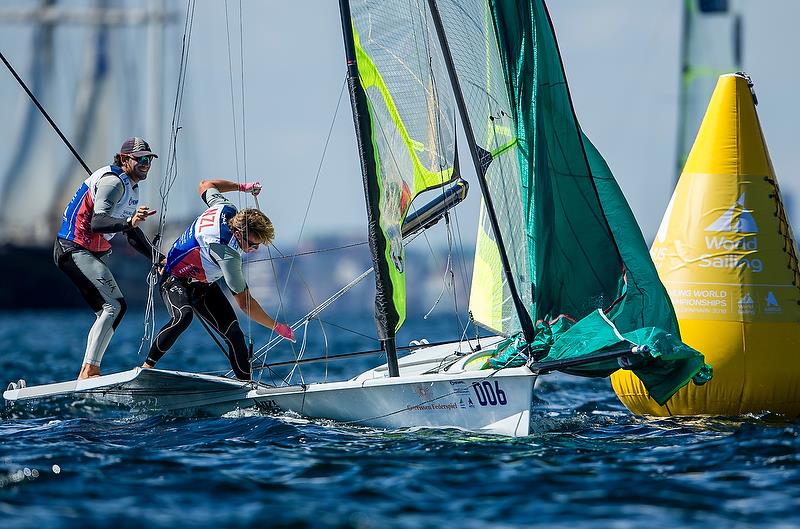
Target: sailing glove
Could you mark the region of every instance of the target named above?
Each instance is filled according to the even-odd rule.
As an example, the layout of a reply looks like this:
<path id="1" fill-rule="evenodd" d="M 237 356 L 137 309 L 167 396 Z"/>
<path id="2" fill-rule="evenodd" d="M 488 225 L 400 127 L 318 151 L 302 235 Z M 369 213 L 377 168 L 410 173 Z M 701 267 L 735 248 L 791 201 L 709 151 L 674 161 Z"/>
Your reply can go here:
<path id="1" fill-rule="evenodd" d="M 239 191 L 242 192 L 250 193 L 254 196 L 256 196 L 262 191 L 262 186 L 260 182 L 249 182 L 245 183 L 239 183 Z"/>
<path id="2" fill-rule="evenodd" d="M 288 340 L 292 342 L 296 342 L 295 336 L 291 328 L 287 324 L 283 323 L 276 323 L 273 329 L 275 333 Z"/>

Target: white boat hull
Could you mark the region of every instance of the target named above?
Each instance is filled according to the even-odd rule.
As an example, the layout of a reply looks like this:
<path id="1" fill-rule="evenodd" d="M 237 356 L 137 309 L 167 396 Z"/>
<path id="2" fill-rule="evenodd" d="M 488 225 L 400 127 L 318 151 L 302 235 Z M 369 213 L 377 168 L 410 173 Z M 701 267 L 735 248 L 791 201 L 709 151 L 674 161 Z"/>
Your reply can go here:
<path id="1" fill-rule="evenodd" d="M 330 419 L 341 423 L 387 428 L 429 427 L 444 428 L 451 427 L 483 432 L 514 436 L 524 436 L 529 434 L 530 409 L 536 376 L 526 367 L 498 370 L 481 370 L 464 368 L 474 355 L 466 355 L 452 365 L 435 373 L 429 373 L 432 367 L 440 366 L 454 351 L 456 344 L 425 348 L 400 359 L 400 377 L 388 378 L 385 365 L 366 372 L 349 381 L 312 384 L 274 388 L 258 387 L 251 392 L 252 399 L 261 405 L 297 413 L 305 417 Z"/>
<path id="2" fill-rule="evenodd" d="M 524 367 L 499 373 L 489 378 L 482 376 L 427 376 L 410 379 L 401 378 L 362 382 L 325 383 L 279 388 L 259 388 L 253 391 L 253 400 L 260 404 L 314 418 L 325 418 L 344 423 L 389 428 L 422 427 L 455 428 L 514 436 L 524 436 L 529 434 L 530 408 L 535 375 Z M 487 396 L 492 391 L 491 401 Z M 478 400 L 478 395 L 482 396 L 482 402 Z"/>
<path id="3" fill-rule="evenodd" d="M 8 401 L 22 401 L 63 396 L 86 397 L 125 405 L 133 409 L 174 414 L 221 414 L 238 408 L 259 407 L 294 412 L 306 417 L 328 419 L 347 424 L 387 428 L 431 427 L 452 428 L 514 436 L 528 435 L 532 397 L 536 375 L 525 367 L 496 370 L 479 370 L 486 353 L 472 353 L 465 342 L 420 348 L 399 360 L 400 377 L 389 377 L 386 365 L 379 366 L 347 381 L 271 387 L 217 376 L 169 370 L 135 368 L 127 371 L 83 380 L 75 380 L 53 384 L 9 389 L 2 396 Z"/>
<path id="4" fill-rule="evenodd" d="M 248 393 L 256 386 L 252 383 L 239 381 L 230 378 L 186 372 L 155 369 L 143 369 L 138 367 L 127 371 L 87 379 L 13 389 L 4 392 L 3 397 L 8 401 L 22 401 L 63 396 L 90 397 L 98 400 L 122 404 L 135 409 L 169 412 L 221 414 L 234 409 L 253 406 L 253 401 L 248 398 Z"/>

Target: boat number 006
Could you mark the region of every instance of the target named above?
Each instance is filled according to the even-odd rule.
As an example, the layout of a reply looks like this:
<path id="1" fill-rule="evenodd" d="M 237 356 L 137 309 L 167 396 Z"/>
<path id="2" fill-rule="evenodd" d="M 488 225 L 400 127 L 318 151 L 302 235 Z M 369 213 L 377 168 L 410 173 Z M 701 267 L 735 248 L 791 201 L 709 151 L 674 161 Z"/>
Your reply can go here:
<path id="1" fill-rule="evenodd" d="M 491 381 L 473 382 L 472 387 L 476 395 L 477 400 L 481 406 L 507 405 L 507 400 L 505 392 L 499 387 L 499 381 L 495 380 L 493 385 Z"/>

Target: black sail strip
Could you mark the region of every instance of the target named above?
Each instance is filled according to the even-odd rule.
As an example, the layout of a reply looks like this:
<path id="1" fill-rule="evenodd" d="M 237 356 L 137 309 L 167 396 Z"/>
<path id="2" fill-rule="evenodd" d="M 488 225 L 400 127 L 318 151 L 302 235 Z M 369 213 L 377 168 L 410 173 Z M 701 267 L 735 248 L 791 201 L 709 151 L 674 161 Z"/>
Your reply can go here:
<path id="1" fill-rule="evenodd" d="M 359 80 L 349 2 L 345 0 L 340 0 L 339 4 L 347 65 L 347 79 L 361 165 L 367 210 L 368 230 L 368 238 L 376 281 L 375 314 L 377 334 L 386 352 L 390 378 L 399 376 L 395 342 L 395 330 L 399 320 L 399 315 L 394 307 L 392 285 L 389 274 L 388 264 L 385 258 L 388 243 L 380 227 L 379 190 L 375 152 L 371 137 L 372 127 L 366 94 Z"/>

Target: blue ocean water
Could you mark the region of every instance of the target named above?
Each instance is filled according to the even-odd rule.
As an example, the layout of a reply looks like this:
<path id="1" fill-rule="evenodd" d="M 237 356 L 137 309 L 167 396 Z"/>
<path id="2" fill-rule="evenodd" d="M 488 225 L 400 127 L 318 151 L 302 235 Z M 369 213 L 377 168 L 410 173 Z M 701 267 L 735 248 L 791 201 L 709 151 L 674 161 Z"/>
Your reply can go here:
<path id="1" fill-rule="evenodd" d="M 7 527 L 247 527 L 458 528 L 563 527 L 567 528 L 800 527 L 800 425 L 758 417 L 736 419 L 642 419 L 630 415 L 615 397 L 607 380 L 588 380 L 560 375 L 539 379 L 532 436 L 514 439 L 446 430 L 385 431 L 247 412 L 218 417 L 136 416 L 118 408 L 70 398 L 31 406 L 7 406 L 0 413 L 0 518 Z M 4 382 L 24 377 L 31 384 L 70 379 L 77 373 L 91 316 L 88 310 L 0 315 L 0 370 Z M 195 323 L 159 367 L 207 371 L 226 369 L 226 360 Z M 104 372 L 127 369 L 142 361 L 137 355 L 142 329 L 133 310 L 120 327 L 104 360 Z M 326 328 L 333 353 L 374 347 L 370 317 L 333 321 Z M 447 317 L 427 321 L 411 317 L 401 338 L 444 339 L 457 332 L 457 325 Z M 351 376 L 380 360 L 367 358 L 349 362 L 332 362 L 327 369 L 330 377 Z M 308 357 L 324 346 L 319 331 L 309 332 Z M 303 377 L 323 376 L 324 368 L 306 368 Z M 334 325 L 354 329 L 365 336 L 345 331 Z M 267 337 L 255 329 L 256 343 Z"/>

